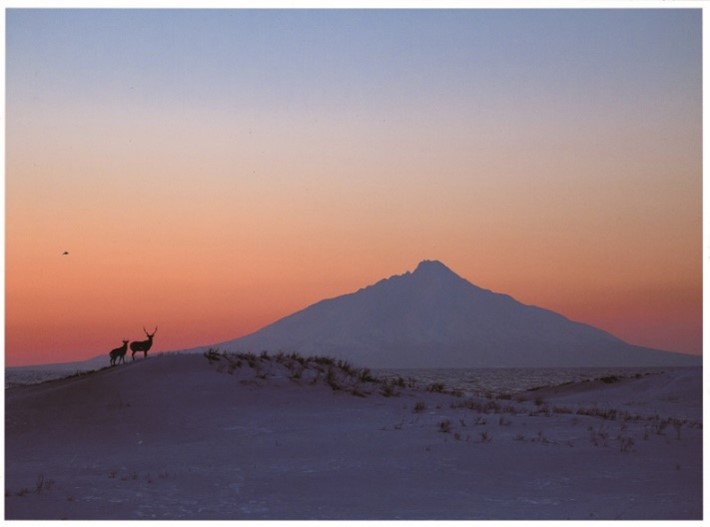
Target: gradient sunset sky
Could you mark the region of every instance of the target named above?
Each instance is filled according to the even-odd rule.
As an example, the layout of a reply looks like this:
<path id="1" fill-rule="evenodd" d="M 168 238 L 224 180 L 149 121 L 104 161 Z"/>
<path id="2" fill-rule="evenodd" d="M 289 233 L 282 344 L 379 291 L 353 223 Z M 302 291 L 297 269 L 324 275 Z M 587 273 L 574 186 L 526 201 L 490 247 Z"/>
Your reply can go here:
<path id="1" fill-rule="evenodd" d="M 605 10 L 82 10 L 8 9 L 6 15 L 6 365 L 75 361 L 99 355 L 158 326 L 154 350 L 174 350 L 237 338 L 323 298 L 348 293 L 386 277 L 414 269 L 421 259 L 437 259 L 474 284 L 600 327 L 633 344 L 695 354 L 702 352 L 702 9 Z"/>

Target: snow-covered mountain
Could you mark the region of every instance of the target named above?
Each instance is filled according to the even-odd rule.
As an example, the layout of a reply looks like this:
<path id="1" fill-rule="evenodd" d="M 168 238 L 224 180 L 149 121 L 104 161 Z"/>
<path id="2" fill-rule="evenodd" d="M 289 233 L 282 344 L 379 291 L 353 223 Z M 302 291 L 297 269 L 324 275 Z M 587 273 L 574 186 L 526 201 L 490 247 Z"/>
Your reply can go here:
<path id="1" fill-rule="evenodd" d="M 572 321 L 552 311 L 523 304 L 508 296 L 477 287 L 437 261 L 422 261 L 414 272 L 396 275 L 353 293 L 321 301 L 244 337 L 216 345 L 221 349 L 259 352 L 263 350 L 326 355 L 374 368 L 469 367 L 552 367 L 700 365 L 699 357 L 644 348 L 628 344 L 608 333 L 588 325 Z"/>

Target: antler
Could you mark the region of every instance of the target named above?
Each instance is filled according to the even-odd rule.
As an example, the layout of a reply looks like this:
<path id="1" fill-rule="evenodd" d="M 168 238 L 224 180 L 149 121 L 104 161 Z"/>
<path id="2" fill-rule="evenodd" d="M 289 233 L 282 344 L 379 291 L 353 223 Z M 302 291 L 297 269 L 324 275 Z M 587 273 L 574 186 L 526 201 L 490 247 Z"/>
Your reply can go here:
<path id="1" fill-rule="evenodd" d="M 143 327 L 143 329 L 147 336 L 151 337 L 152 336 L 157 332 L 158 327 L 156 325 L 156 327 L 153 334 L 152 335 L 146 331 L 145 327 Z"/>

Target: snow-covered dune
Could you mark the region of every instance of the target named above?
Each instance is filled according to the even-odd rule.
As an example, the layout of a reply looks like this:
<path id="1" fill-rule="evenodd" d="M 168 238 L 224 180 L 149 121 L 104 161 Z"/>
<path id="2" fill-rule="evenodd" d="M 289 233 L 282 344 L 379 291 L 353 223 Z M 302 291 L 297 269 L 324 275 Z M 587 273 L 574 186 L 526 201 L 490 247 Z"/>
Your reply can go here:
<path id="1" fill-rule="evenodd" d="M 702 421 L 703 412 L 702 403 L 702 368 L 678 368 L 659 374 L 650 374 L 627 378 L 612 376 L 591 382 L 545 388 L 535 391 L 535 395 L 552 399 L 557 404 L 570 404 L 576 408 L 593 406 L 601 408 L 611 408 L 636 415 L 640 414 L 650 416 L 657 414 L 667 417 L 697 421 Z"/>
<path id="2" fill-rule="evenodd" d="M 72 519 L 700 519 L 702 515 L 702 424 L 697 411 L 702 397 L 700 368 L 586 386 L 567 386 L 564 390 L 536 391 L 500 399 L 458 397 L 440 386 L 418 386 L 410 379 L 374 383 L 367 370 L 356 370 L 345 363 L 286 356 L 221 355 L 162 355 L 71 378 L 6 389 L 6 519 Z"/>

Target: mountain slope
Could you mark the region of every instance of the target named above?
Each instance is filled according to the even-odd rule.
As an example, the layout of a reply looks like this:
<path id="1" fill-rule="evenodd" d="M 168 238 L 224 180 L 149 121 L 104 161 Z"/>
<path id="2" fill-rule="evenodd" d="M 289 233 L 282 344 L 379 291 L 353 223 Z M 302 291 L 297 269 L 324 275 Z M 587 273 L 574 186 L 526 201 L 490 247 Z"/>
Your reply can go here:
<path id="1" fill-rule="evenodd" d="M 221 349 L 261 351 L 296 351 L 303 354 L 324 354 L 372 367 L 412 367 L 635 366 L 700 364 L 697 357 L 632 346 L 604 331 L 568 319 L 549 310 L 522 304 L 508 296 L 480 288 L 457 275 L 439 261 L 422 261 L 414 272 L 396 275 L 353 293 L 322 301 L 278 321 L 250 335 L 218 345 Z"/>

